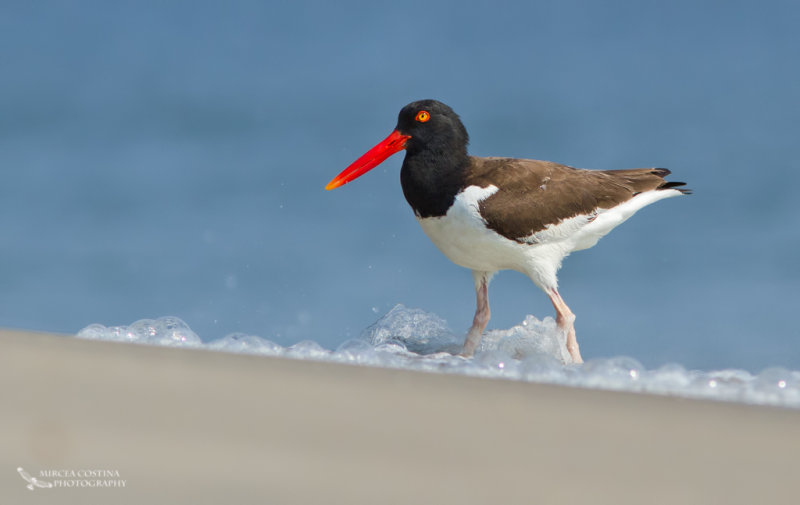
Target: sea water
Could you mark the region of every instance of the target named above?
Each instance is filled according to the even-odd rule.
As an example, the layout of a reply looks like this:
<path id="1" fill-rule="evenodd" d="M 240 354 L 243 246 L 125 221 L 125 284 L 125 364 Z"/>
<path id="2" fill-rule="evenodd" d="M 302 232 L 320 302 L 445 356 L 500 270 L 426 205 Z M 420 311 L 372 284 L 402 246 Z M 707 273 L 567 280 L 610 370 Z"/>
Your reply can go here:
<path id="1" fill-rule="evenodd" d="M 474 155 L 537 158 L 594 169 L 664 166 L 695 192 L 645 208 L 590 249 L 570 255 L 559 274 L 560 292 L 577 317 L 577 334 L 585 357 L 632 355 L 651 372 L 677 362 L 689 370 L 743 369 L 754 376 L 769 366 L 800 369 L 800 331 L 795 316 L 800 305 L 799 121 L 798 2 L 744 4 L 725 9 L 692 1 L 617 3 L 583 1 L 467 3 L 454 10 L 451 2 L 421 1 L 370 5 L 354 2 L 142 2 L 3 2 L 0 12 L 0 236 L 0 326 L 73 333 L 94 322 L 110 326 L 168 313 L 184 320 L 208 343 L 230 334 L 260 335 L 287 352 L 301 352 L 301 341 L 315 341 L 329 355 L 399 303 L 439 314 L 459 337 L 470 325 L 475 302 L 472 275 L 444 258 L 420 230 L 399 186 L 400 153 L 347 187 L 327 192 L 322 188 L 336 174 L 392 130 L 400 107 L 413 100 L 433 97 L 451 105 L 464 119 Z M 500 272 L 490 284 L 491 330 L 509 332 L 532 313 L 542 325 L 554 313 L 545 295 L 520 273 Z M 434 350 L 417 334 L 406 350 L 421 355 Z M 545 372 L 568 380 L 571 367 Z M 724 376 L 713 382 L 722 389 L 735 378 Z"/>

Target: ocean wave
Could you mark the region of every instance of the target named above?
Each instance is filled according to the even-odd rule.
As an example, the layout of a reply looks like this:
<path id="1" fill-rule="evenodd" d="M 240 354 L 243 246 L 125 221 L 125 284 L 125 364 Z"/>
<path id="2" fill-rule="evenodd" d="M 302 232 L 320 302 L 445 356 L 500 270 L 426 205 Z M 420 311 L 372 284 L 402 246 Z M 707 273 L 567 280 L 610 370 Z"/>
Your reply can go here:
<path id="1" fill-rule="evenodd" d="M 570 364 L 563 337 L 552 317 L 542 320 L 529 316 L 520 324 L 509 329 L 486 331 L 474 358 L 457 356 L 464 338 L 452 332 L 442 318 L 423 310 L 397 305 L 356 338 L 345 341 L 335 349 L 327 349 L 310 339 L 285 347 L 261 337 L 239 332 L 206 343 L 181 319 L 174 317 L 140 320 L 128 326 L 107 326 L 93 324 L 76 333 L 79 338 L 209 350 L 402 369 L 571 386 L 777 406 L 800 409 L 800 372 L 778 367 L 769 367 L 757 374 L 738 369 L 725 369 L 709 371 L 691 370 L 673 362 L 648 371 L 636 358 L 624 356 L 588 359 L 583 365 Z"/>

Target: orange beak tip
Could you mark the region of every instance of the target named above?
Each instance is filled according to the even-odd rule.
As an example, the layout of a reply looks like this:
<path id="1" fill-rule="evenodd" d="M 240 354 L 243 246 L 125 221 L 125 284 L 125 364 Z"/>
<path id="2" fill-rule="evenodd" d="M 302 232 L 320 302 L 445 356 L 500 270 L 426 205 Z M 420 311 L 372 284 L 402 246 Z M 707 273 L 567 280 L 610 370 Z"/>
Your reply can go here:
<path id="1" fill-rule="evenodd" d="M 371 149 L 334 178 L 324 189 L 331 190 L 341 186 L 359 177 L 379 164 L 393 154 L 405 148 L 405 143 L 411 137 L 402 134 L 395 129 L 389 136 Z"/>

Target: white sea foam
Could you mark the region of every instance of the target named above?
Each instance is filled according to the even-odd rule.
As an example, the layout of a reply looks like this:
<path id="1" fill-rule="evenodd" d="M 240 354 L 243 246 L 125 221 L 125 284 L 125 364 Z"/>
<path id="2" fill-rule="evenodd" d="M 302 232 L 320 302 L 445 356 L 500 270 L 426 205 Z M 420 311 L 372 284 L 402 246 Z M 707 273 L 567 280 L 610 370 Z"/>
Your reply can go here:
<path id="1" fill-rule="evenodd" d="M 205 343 L 180 319 L 173 317 L 140 320 L 128 326 L 89 325 L 76 335 L 81 338 L 120 341 L 165 346 L 199 348 L 218 351 L 264 355 L 406 369 L 438 373 L 447 373 L 583 387 L 658 394 L 800 408 L 800 372 L 776 367 L 768 368 L 755 375 L 743 370 L 731 369 L 712 371 L 688 370 L 678 364 L 668 364 L 649 371 L 632 357 L 592 358 L 582 365 L 564 365 L 568 355 L 554 321 L 549 317 L 541 321 L 530 315 L 519 325 L 506 330 L 487 331 L 474 358 L 468 359 L 451 354 L 460 349 L 464 337 L 452 332 L 441 318 L 425 311 L 397 305 L 357 338 L 345 341 L 334 350 L 325 349 L 310 339 L 285 348 L 259 336 L 233 334 Z"/>

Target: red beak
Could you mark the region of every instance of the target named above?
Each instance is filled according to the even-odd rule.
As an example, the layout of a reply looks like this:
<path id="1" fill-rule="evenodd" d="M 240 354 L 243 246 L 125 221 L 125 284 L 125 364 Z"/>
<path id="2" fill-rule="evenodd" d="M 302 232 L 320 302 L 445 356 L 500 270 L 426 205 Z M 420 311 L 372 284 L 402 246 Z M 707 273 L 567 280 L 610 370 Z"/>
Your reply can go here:
<path id="1" fill-rule="evenodd" d="M 324 189 L 329 190 L 334 189 L 347 183 L 359 177 L 375 167 L 392 155 L 404 149 L 407 140 L 411 137 L 394 130 L 390 135 L 367 152 L 349 166 L 332 180 Z"/>

